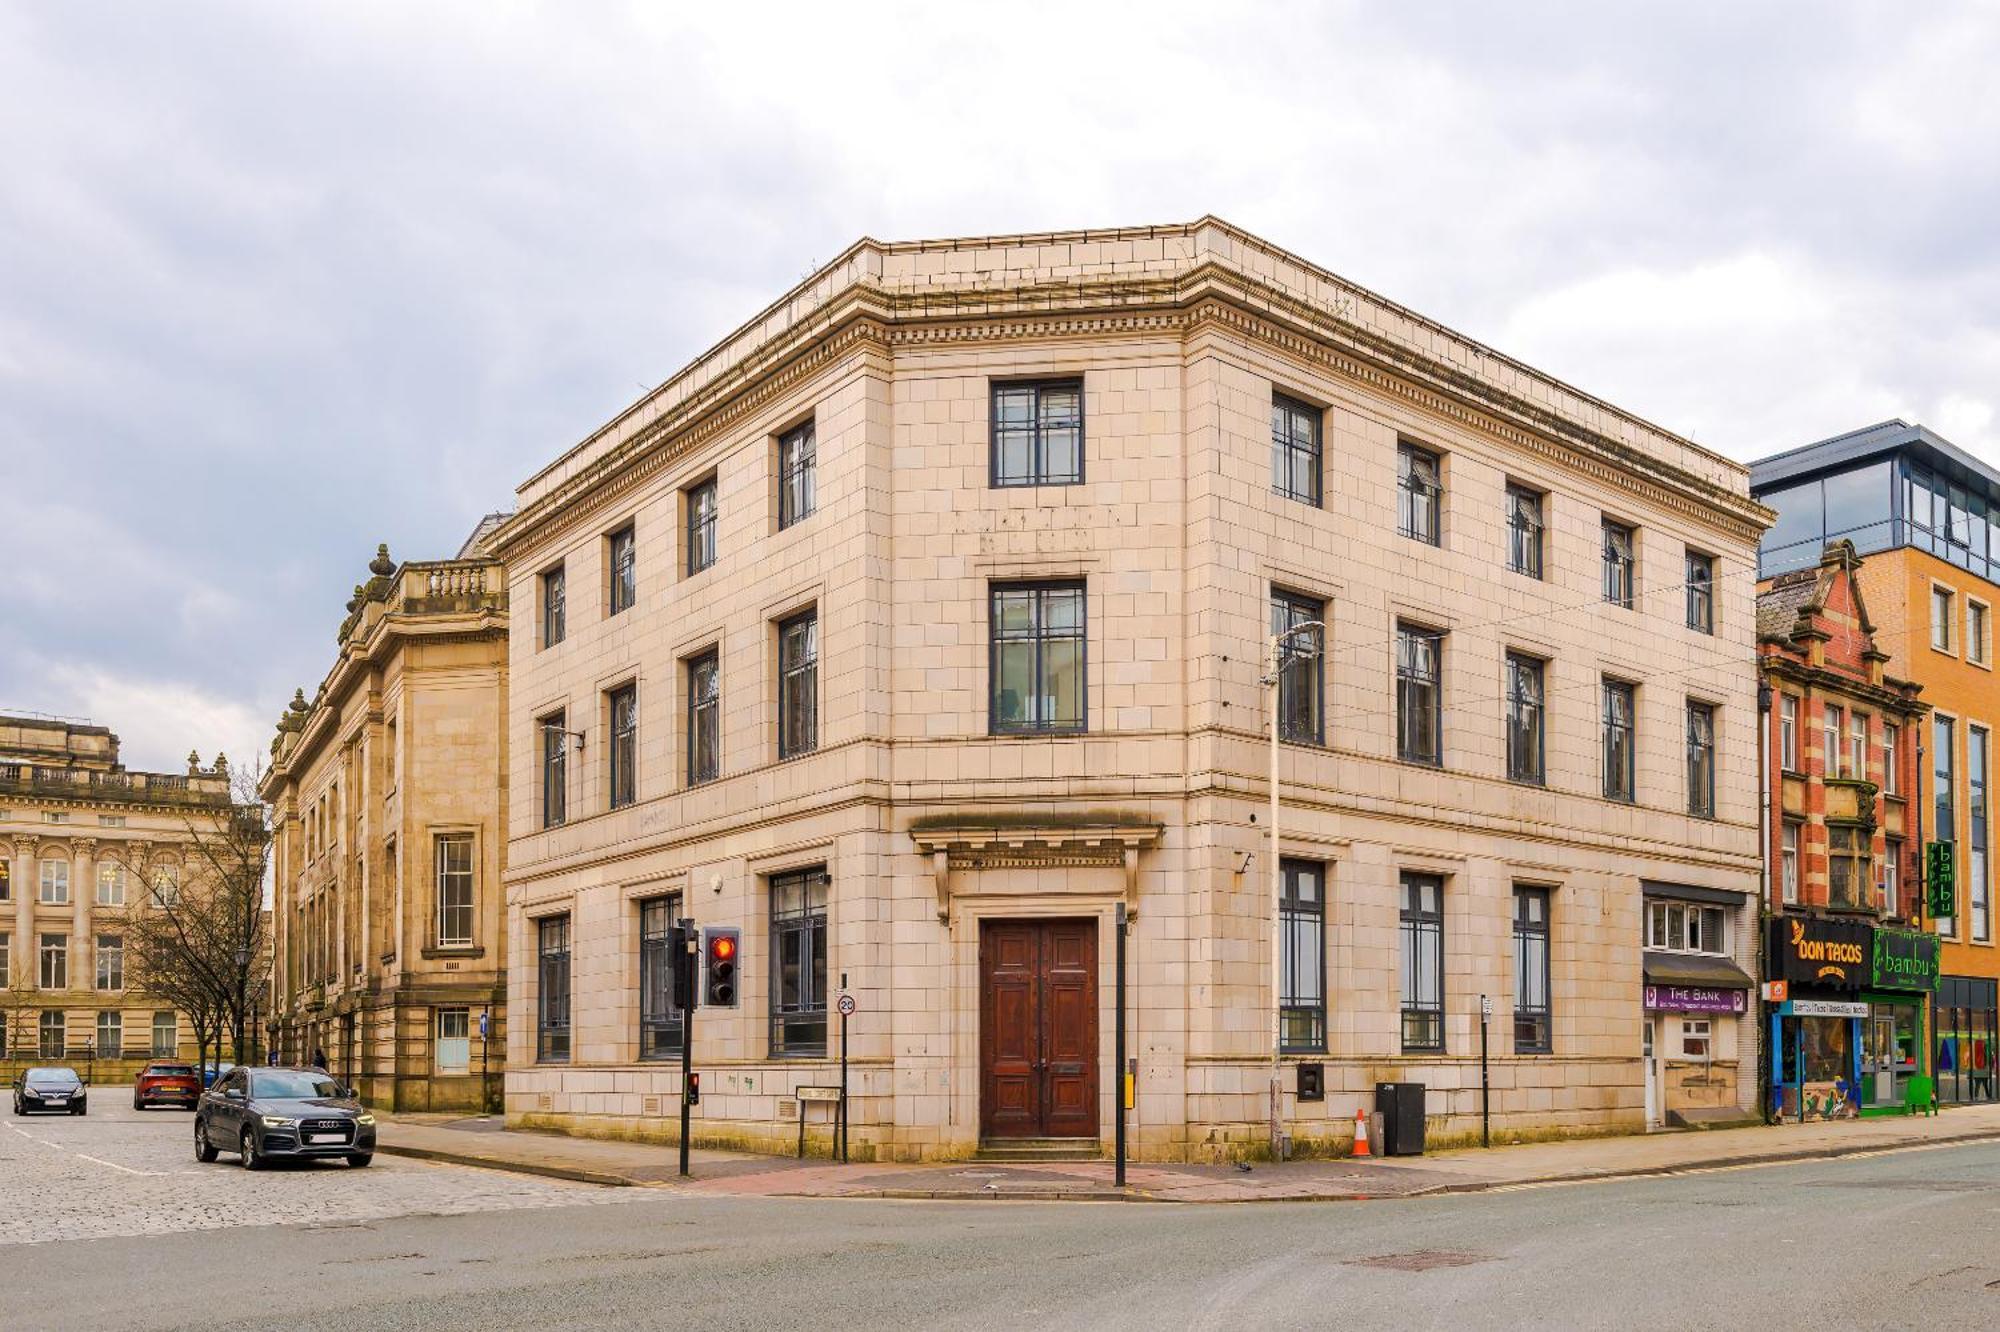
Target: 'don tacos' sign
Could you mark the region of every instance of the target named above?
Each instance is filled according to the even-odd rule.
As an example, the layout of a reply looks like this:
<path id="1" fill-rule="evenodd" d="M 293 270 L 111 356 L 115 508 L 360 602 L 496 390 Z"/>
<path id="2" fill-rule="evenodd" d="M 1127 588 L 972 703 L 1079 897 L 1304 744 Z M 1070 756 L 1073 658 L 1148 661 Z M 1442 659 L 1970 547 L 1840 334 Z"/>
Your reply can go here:
<path id="1" fill-rule="evenodd" d="M 1801 986 L 1856 991 L 1871 982 L 1871 928 L 1867 925 L 1847 921 L 1802 916 L 1784 916 L 1770 921 L 1767 956 L 1770 979 L 1781 979 Z"/>

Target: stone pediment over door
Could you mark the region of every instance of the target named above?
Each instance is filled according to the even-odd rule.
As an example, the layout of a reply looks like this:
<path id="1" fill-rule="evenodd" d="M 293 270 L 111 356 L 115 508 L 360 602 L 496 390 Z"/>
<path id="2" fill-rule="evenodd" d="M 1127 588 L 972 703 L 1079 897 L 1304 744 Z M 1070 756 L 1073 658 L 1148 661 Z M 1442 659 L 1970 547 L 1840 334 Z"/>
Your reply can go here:
<path id="1" fill-rule="evenodd" d="M 917 848 L 931 860 L 939 922 L 949 921 L 953 894 L 967 892 L 968 875 L 993 871 L 1041 871 L 1077 868 L 1114 871 L 1130 915 L 1138 914 L 1138 853 L 1159 844 L 1164 825 L 1140 819 L 1012 821 L 972 816 L 963 819 L 944 817 L 921 820 L 910 832 Z M 1064 876 L 1058 881 L 1080 892 L 1102 891 L 1085 876 Z M 1037 875 L 1037 888 L 1046 892 L 1049 881 Z"/>

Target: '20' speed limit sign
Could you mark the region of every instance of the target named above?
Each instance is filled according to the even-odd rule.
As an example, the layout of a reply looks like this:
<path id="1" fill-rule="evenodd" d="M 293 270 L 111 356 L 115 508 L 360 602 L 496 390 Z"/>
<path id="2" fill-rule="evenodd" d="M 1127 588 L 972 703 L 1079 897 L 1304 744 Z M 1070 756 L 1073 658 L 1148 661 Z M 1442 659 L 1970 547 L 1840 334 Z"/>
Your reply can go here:
<path id="1" fill-rule="evenodd" d="M 837 1005 L 838 1012 L 844 1016 L 853 1014 L 856 1010 L 856 1003 L 853 996 L 849 993 L 843 993 L 838 996 Z"/>

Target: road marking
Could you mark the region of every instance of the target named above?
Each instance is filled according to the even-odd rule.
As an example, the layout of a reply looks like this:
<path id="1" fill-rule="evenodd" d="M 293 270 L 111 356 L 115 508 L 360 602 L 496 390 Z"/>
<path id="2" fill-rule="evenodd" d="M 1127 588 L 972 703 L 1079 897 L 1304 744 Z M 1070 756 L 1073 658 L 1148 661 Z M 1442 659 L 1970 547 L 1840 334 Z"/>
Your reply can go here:
<path id="1" fill-rule="evenodd" d="M 145 1177 L 164 1177 L 173 1173 L 189 1173 L 142 1170 L 128 1167 L 67 1148 L 58 1143 L 28 1133 L 17 1125 L 8 1122 L 7 1127 L 28 1140 L 65 1154 L 131 1175 Z"/>

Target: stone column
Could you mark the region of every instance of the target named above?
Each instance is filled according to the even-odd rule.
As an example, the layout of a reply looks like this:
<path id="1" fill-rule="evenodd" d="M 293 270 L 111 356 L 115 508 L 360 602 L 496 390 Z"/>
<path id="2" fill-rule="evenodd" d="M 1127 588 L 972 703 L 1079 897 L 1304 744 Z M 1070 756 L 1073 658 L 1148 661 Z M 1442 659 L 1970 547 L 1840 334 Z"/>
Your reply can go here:
<path id="1" fill-rule="evenodd" d="M 71 989 L 80 992 L 95 992 L 94 941 L 91 932 L 91 910 L 94 899 L 97 842 L 93 839 L 77 839 L 72 867 L 71 931 L 72 939 L 72 962 Z M 95 1040 L 94 1017 L 90 1039 Z"/>
<path id="2" fill-rule="evenodd" d="M 15 920 L 12 967 L 14 975 L 27 974 L 33 982 L 38 961 L 37 942 L 34 936 L 34 902 L 37 894 L 38 850 L 35 839 L 23 837 L 16 840 L 12 865 L 12 885 L 15 897 Z"/>

